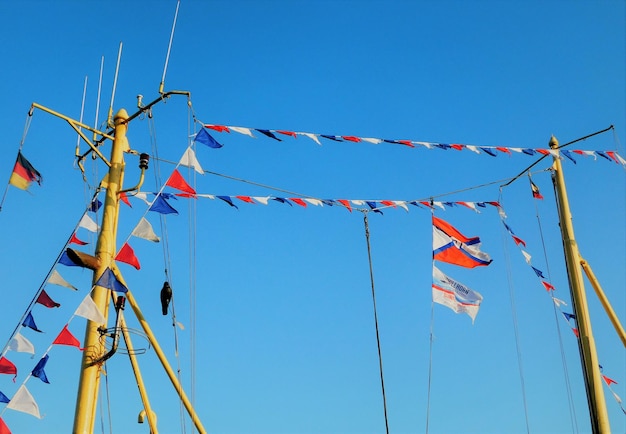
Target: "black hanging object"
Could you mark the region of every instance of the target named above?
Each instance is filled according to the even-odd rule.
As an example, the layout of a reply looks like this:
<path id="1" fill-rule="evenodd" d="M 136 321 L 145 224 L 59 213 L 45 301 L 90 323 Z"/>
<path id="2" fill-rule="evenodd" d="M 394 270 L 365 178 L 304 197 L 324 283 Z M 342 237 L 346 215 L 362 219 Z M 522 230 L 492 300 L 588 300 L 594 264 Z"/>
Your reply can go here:
<path id="1" fill-rule="evenodd" d="M 162 314 L 167 316 L 168 312 L 168 307 L 172 297 L 172 290 L 169 284 L 169 282 L 165 281 L 161 290 L 160 295 L 161 302 L 162 308 Z"/>

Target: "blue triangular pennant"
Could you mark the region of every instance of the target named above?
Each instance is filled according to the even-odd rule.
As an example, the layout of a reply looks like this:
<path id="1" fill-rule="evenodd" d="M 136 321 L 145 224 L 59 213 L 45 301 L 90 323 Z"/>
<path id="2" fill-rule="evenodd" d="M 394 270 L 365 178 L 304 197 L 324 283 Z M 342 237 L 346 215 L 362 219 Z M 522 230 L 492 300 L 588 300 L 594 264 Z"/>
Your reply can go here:
<path id="1" fill-rule="evenodd" d="M 157 212 L 163 214 L 178 214 L 177 210 L 174 209 L 165 199 L 162 195 L 158 195 L 155 200 L 150 207 L 148 211 L 152 211 Z"/>
<path id="2" fill-rule="evenodd" d="M 115 275 L 111 269 L 107 267 L 103 273 L 98 279 L 95 284 L 95 285 L 103 287 L 111 290 L 117 292 L 122 292 L 124 293 L 128 291 L 125 285 L 124 285 L 117 279 Z"/>
<path id="3" fill-rule="evenodd" d="M 376 202 L 374 201 L 366 201 L 366 204 L 375 212 L 379 212 L 377 213 L 383 214 L 383 212 L 376 207 L 378 207 Z"/>
<path id="4" fill-rule="evenodd" d="M 282 140 L 274 135 L 271 131 L 262 129 L 255 129 L 259 132 L 265 135 L 278 141 L 282 141 Z"/>
<path id="5" fill-rule="evenodd" d="M 215 196 L 217 197 L 223 201 L 229 204 L 229 205 L 238 209 L 238 207 L 233 203 L 231 198 L 228 196 Z"/>
<path id="6" fill-rule="evenodd" d="M 219 143 L 203 128 L 195 135 L 194 142 L 199 142 L 208 146 L 211 148 L 216 149 L 221 148 L 223 145 Z"/>
<path id="7" fill-rule="evenodd" d="M 38 329 L 35 322 L 31 312 L 29 312 L 23 322 L 22 325 L 29 328 L 33 329 L 33 330 L 38 332 L 42 332 L 42 331 Z"/>
<path id="8" fill-rule="evenodd" d="M 534 271 L 538 277 L 546 279 L 545 278 L 545 277 L 542 272 L 542 271 L 532 266 L 531 267 Z"/>
<path id="9" fill-rule="evenodd" d="M 59 259 L 58 263 L 68 266 L 79 266 L 79 264 L 77 264 L 70 259 L 67 253 L 67 251 L 64 251 Z"/>
<path id="10" fill-rule="evenodd" d="M 32 375 L 39 378 L 44 382 L 49 384 L 49 380 L 48 380 L 44 370 L 46 364 L 50 355 L 46 354 L 40 360 L 32 371 Z"/>

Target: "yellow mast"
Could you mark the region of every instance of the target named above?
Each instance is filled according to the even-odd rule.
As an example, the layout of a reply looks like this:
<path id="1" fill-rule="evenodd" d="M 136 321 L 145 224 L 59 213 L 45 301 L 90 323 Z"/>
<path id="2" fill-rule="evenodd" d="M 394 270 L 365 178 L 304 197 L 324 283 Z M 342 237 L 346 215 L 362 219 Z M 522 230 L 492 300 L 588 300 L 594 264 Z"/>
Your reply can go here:
<path id="1" fill-rule="evenodd" d="M 116 249 L 117 222 L 119 209 L 119 199 L 118 194 L 122 187 L 124 172 L 124 165 L 123 152 L 130 148 L 126 137 L 128 113 L 122 109 L 116 115 L 114 120 L 115 131 L 111 155 L 101 231 L 97 243 L 95 255 L 97 262 L 97 267 L 94 271 L 93 280 L 94 284 L 113 261 Z M 101 364 L 95 362 L 104 355 L 104 343 L 98 330 L 101 325 L 88 320 L 86 328 L 79 386 L 77 397 L 73 433 L 93 433 L 97 405 L 97 397 L 101 372 Z M 105 320 L 108 316 L 108 309 L 110 296 L 107 288 L 97 286 L 93 289 L 92 297 L 97 307 L 104 314 Z"/>
<path id="2" fill-rule="evenodd" d="M 553 167 L 554 171 L 553 180 L 555 187 L 559 213 L 559 218 L 572 301 L 579 336 L 578 341 L 584 377 L 592 430 L 593 434 L 603 434 L 610 433 L 610 427 L 602 385 L 600 369 L 590 320 L 581 267 L 581 258 L 575 238 L 572 220 L 562 167 L 558 154 L 554 159 Z M 551 148 L 557 150 L 559 145 L 557 140 L 553 135 L 549 143 Z"/>

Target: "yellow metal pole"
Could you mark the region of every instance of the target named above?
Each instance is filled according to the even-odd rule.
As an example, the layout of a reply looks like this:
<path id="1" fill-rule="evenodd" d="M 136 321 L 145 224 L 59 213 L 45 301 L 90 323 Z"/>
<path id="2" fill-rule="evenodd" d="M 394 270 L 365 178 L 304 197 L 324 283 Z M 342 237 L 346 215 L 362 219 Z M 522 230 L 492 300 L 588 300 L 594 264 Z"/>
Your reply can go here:
<path id="1" fill-rule="evenodd" d="M 136 301 L 129 290 L 126 294 L 127 299 L 155 351 L 164 369 L 180 398 L 199 433 L 204 434 L 207 432 L 203 426 L 192 405 L 185 393 L 182 386 L 178 380 L 174 371 L 169 364 L 167 358 L 160 347 L 156 338 L 152 332 Z"/>
<path id="2" fill-rule="evenodd" d="M 605 434 L 610 433 L 610 427 L 602 385 L 602 381 L 590 319 L 580 263 L 581 259 L 575 238 L 572 220 L 562 167 L 559 156 L 554 156 L 554 173 L 553 180 L 555 187 L 559 211 L 559 217 L 572 300 L 579 336 L 578 340 L 581 356 L 587 397 L 590 415 L 592 432 L 596 434 Z M 558 140 L 553 136 L 549 144 L 552 149 L 558 149 Z"/>
<path id="3" fill-rule="evenodd" d="M 98 267 L 94 271 L 93 284 L 113 261 L 116 247 L 117 220 L 119 205 L 118 193 L 123 184 L 124 166 L 123 154 L 129 147 L 126 135 L 128 113 L 122 109 L 115 115 L 115 134 L 111 153 L 111 157 L 101 230 L 97 243 L 95 255 L 97 259 Z M 101 368 L 100 364 L 94 364 L 104 353 L 104 344 L 97 329 L 102 325 L 87 320 L 84 343 L 84 349 L 81 365 L 81 370 L 76 404 L 73 434 L 93 434 L 96 411 Z M 96 305 L 107 319 L 110 296 L 108 288 L 97 286 L 93 289 L 92 297 Z"/>
<path id="4" fill-rule="evenodd" d="M 620 321 L 610 303 L 603 290 L 590 265 L 583 259 L 581 259 L 581 265 L 594 289 L 599 299 L 623 344 L 626 348 L 626 333 L 620 322 Z"/>
<path id="5" fill-rule="evenodd" d="M 151 407 L 148 396 L 139 367 L 130 336 L 127 329 L 124 317 L 122 316 L 120 324 L 121 329 L 126 345 L 130 362 L 136 379 L 137 384 L 147 417 L 151 434 L 158 434 L 156 416 Z M 119 315 L 123 315 L 120 311 Z"/>

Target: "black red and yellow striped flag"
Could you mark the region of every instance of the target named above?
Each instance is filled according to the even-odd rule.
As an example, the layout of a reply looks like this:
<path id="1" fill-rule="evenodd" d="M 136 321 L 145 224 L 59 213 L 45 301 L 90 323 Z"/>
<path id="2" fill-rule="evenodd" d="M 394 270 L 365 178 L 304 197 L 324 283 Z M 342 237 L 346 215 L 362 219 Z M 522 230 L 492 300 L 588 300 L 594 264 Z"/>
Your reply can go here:
<path id="1" fill-rule="evenodd" d="M 22 154 L 19 150 L 17 158 L 9 183 L 12 185 L 23 190 L 27 190 L 31 183 L 34 182 L 41 184 L 42 176 Z"/>

